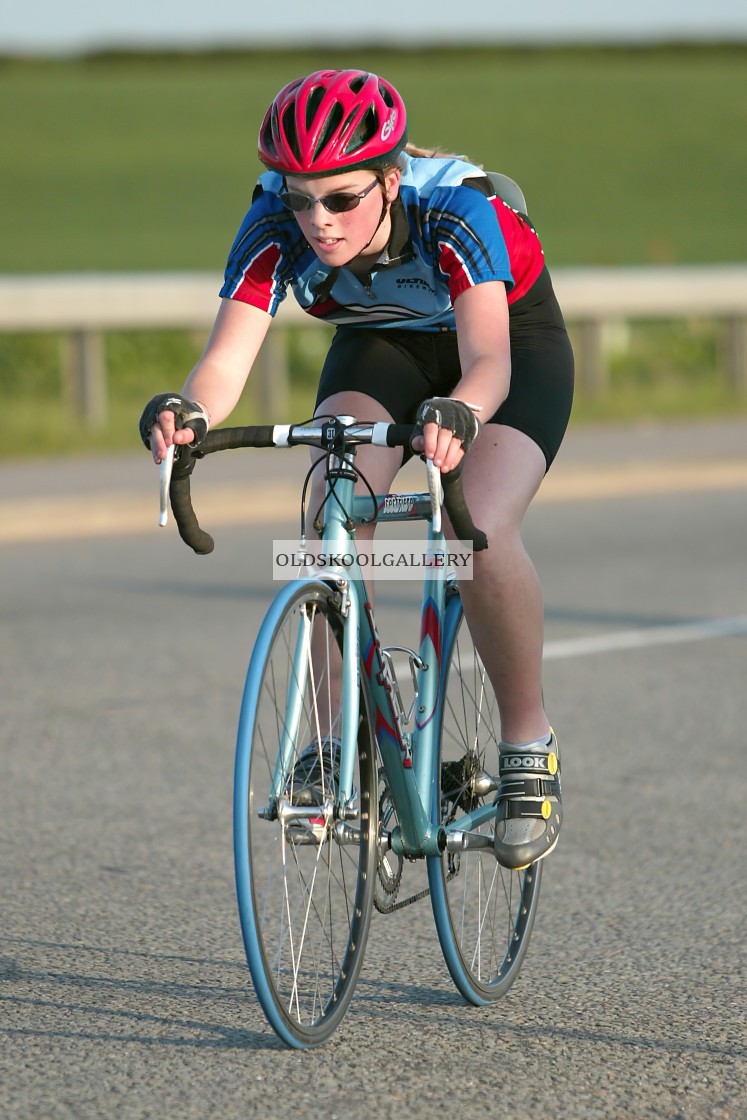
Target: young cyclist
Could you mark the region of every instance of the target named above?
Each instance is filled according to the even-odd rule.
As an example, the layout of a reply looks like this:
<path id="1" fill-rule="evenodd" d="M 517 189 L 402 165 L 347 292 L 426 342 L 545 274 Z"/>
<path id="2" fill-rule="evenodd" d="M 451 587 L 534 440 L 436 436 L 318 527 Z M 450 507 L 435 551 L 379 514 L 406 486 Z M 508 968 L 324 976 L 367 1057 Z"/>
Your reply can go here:
<path id="1" fill-rule="evenodd" d="M 259 156 L 266 167 L 230 253 L 216 322 L 205 351 L 179 394 L 161 394 L 148 403 L 141 419 L 141 436 L 158 464 L 170 445 L 200 440 L 210 424 L 222 422 L 236 405 L 270 323 L 289 286 L 306 312 L 337 327 L 317 393 L 317 414 L 346 414 L 370 421 L 423 422 L 420 446 L 444 473 L 455 468 L 469 448 L 463 471 L 464 491 L 475 522 L 487 533 L 489 549 L 474 555 L 473 579 L 460 587 L 468 623 L 493 685 L 501 715 L 500 786 L 497 794 L 496 857 L 502 865 L 518 869 L 550 853 L 556 845 L 562 814 L 557 744 L 545 713 L 542 695 L 543 602 L 537 576 L 521 540 L 522 519 L 558 449 L 571 411 L 573 356 L 537 236 L 528 218 L 502 201 L 485 171 L 461 157 L 440 156 L 407 146 L 406 108 L 394 86 L 372 73 L 322 70 L 284 86 L 270 105 L 259 133 Z M 358 461 L 375 492 L 387 492 L 402 462 L 402 451 L 364 447 Z"/>

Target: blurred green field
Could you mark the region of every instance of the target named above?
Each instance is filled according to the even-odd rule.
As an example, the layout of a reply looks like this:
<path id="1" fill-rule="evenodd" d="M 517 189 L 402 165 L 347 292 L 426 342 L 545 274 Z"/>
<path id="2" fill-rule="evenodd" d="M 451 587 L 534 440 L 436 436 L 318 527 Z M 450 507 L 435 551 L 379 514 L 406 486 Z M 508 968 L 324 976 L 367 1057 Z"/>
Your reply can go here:
<path id="1" fill-rule="evenodd" d="M 442 145 L 511 175 L 522 184 L 551 266 L 747 261 L 747 144 L 747 46 L 627 49 L 489 49 L 401 52 L 374 50 L 245 53 L 198 56 L 101 56 L 65 61 L 0 59 L 0 274 L 64 271 L 206 269 L 219 273 L 257 177 L 256 134 L 265 106 L 284 81 L 321 66 L 361 66 L 383 73 L 399 87 L 408 105 L 411 137 L 416 143 Z M 0 456 L 136 444 L 135 423 L 143 401 L 156 390 L 179 387 L 204 341 L 178 333 L 111 334 L 106 341 L 112 420 L 94 437 L 75 422 L 62 388 L 59 338 L 0 335 L 0 390 L 12 421 Z M 725 383 L 719 331 L 714 323 L 638 324 L 624 349 L 611 355 L 611 390 L 599 399 L 579 399 L 574 420 L 708 414 L 745 408 Z M 307 412 L 321 357 L 322 335 L 300 331 L 292 346 L 293 413 Z M 257 418 L 255 391 L 250 387 L 235 419 Z"/>
<path id="2" fill-rule="evenodd" d="M 743 203 L 747 169 L 747 48 L 616 50 L 466 50 L 411 53 L 360 50 L 201 56 L 103 56 L 66 62 L 0 61 L 0 180 L 3 194 L 0 272 L 221 268 L 257 176 L 256 135 L 266 105 L 283 82 L 322 65 L 361 65 L 385 74 L 399 87 L 408 105 L 411 138 L 418 143 L 443 145 L 511 175 L 522 184 L 552 264 L 728 261 L 747 259 L 747 210 Z"/>

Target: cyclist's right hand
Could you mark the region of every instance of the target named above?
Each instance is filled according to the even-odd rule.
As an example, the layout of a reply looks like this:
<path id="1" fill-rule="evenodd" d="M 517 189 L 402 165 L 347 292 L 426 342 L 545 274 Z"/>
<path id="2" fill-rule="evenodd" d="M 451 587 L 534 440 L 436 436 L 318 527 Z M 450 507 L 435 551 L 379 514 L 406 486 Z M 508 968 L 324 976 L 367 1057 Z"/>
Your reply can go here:
<path id="1" fill-rule="evenodd" d="M 159 464 L 165 457 L 168 449 L 172 444 L 200 443 L 207 433 L 210 421 L 209 414 L 201 403 L 191 401 L 177 393 L 162 393 L 152 398 L 146 405 L 140 418 L 139 427 L 140 435 L 144 444 L 152 453 L 155 463 Z"/>

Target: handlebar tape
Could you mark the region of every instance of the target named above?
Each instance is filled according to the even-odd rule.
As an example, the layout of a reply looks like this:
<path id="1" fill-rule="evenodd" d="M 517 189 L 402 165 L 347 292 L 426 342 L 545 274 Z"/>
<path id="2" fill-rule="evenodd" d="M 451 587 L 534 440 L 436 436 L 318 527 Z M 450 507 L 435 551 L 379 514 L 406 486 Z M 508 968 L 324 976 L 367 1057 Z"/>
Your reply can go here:
<path id="1" fill-rule="evenodd" d="M 462 482 L 462 460 L 455 469 L 441 476 L 441 480 L 444 492 L 444 504 L 455 533 L 459 540 L 472 543 L 475 553 L 489 548 L 486 534 L 475 526 L 465 500 Z"/>
<path id="2" fill-rule="evenodd" d="M 239 427 L 219 428 L 209 432 L 197 450 L 197 455 L 206 455 L 218 451 L 244 447 L 266 448 L 275 446 L 273 436 L 275 428 L 271 425 L 255 425 L 246 427 Z"/>
<path id="3" fill-rule="evenodd" d="M 214 541 L 211 535 L 200 528 L 191 503 L 190 482 L 189 473 L 179 477 L 172 476 L 170 491 L 170 498 L 171 506 L 180 536 L 185 543 L 196 553 L 200 555 L 210 554 L 214 548 Z"/>
<path id="4" fill-rule="evenodd" d="M 389 447 L 409 447 L 412 437 L 422 433 L 422 429 L 419 425 L 413 424 L 390 424 L 387 431 L 386 442 Z"/>
<path id="5" fill-rule="evenodd" d="M 190 477 L 198 459 L 215 452 L 242 447 L 273 447 L 273 425 L 258 426 L 215 429 L 207 434 L 198 448 L 193 449 L 188 445 L 181 445 L 179 457 L 174 466 L 170 490 L 170 503 L 180 537 L 197 555 L 209 555 L 215 548 L 213 537 L 201 528 L 192 505 Z"/>

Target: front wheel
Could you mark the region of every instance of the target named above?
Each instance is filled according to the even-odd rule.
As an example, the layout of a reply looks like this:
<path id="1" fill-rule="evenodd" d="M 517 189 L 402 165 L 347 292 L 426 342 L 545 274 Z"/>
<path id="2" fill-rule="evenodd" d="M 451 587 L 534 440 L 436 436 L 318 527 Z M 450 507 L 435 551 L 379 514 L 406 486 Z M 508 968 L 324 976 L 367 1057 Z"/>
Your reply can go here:
<path id="1" fill-rule="evenodd" d="M 335 592 L 325 583 L 308 582 L 288 590 L 275 601 L 260 631 L 248 671 L 237 744 L 234 798 L 234 846 L 238 902 L 246 954 L 254 986 L 268 1021 L 286 1044 L 300 1049 L 324 1042 L 338 1026 L 348 1006 L 360 970 L 370 922 L 377 857 L 377 782 L 375 747 L 362 692 L 357 750 L 350 787 L 340 805 L 341 665 L 345 631 Z"/>
<path id="2" fill-rule="evenodd" d="M 442 667 L 442 702 L 439 740 L 438 779 L 434 788 L 435 810 L 442 826 L 454 825 L 487 838 L 491 842 L 485 847 L 448 851 L 427 861 L 433 911 L 441 948 L 454 983 L 467 1001 L 479 1006 L 501 999 L 518 975 L 528 946 L 536 911 L 542 870 L 540 863 L 521 871 L 509 871 L 497 863 L 491 847 L 495 829 L 492 803 L 498 786 L 500 727 L 497 703 L 486 670 L 471 638 L 456 592 L 447 607 Z M 474 828 L 467 815 L 480 822 Z"/>

